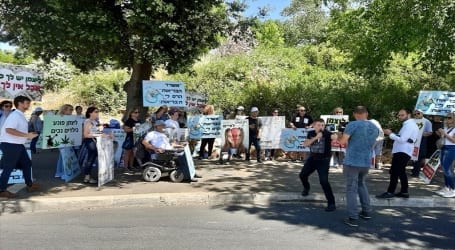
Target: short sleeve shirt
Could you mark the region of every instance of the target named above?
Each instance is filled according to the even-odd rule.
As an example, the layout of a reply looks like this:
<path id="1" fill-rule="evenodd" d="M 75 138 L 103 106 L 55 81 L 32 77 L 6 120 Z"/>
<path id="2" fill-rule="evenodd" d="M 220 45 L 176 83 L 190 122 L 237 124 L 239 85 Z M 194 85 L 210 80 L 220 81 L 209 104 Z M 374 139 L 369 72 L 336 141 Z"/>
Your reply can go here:
<path id="1" fill-rule="evenodd" d="M 6 119 L 1 129 L 0 136 L 0 142 L 4 142 L 14 144 L 25 144 L 27 140 L 27 138 L 12 135 L 6 132 L 6 128 L 11 128 L 23 133 L 28 133 L 28 123 L 23 112 L 19 110 L 15 110 L 15 111 L 10 113 Z"/>
<path id="2" fill-rule="evenodd" d="M 159 148 L 167 150 L 173 149 L 172 145 L 170 144 L 169 139 L 164 133 L 161 133 L 156 131 L 152 131 L 147 134 L 145 138 L 150 144 L 157 148 Z"/>
<path id="3" fill-rule="evenodd" d="M 262 127 L 262 123 L 260 119 L 257 117 L 258 118 L 247 117 L 248 121 L 249 121 L 249 125 L 254 125 L 254 128 L 249 127 L 249 133 L 250 137 L 257 137 L 259 129 Z"/>
<path id="4" fill-rule="evenodd" d="M 297 114 L 292 117 L 291 121 L 297 129 L 298 128 L 305 128 L 309 126 L 313 123 L 313 121 L 312 117 L 306 114 L 302 116 L 301 116 Z"/>
<path id="5" fill-rule="evenodd" d="M 344 133 L 350 135 L 347 146 L 345 158 L 343 163 L 345 165 L 357 167 L 370 167 L 372 159 L 373 153 L 373 146 L 379 134 L 379 130 L 374 124 L 369 121 L 365 120 L 360 120 L 351 122 L 347 125 Z"/>
<path id="6" fill-rule="evenodd" d="M 133 128 L 135 127 L 137 123 L 141 123 L 141 121 L 137 120 L 137 121 L 131 118 L 129 118 L 125 121 L 124 126 L 130 127 L 128 128 Z M 128 132 L 126 136 L 128 138 L 133 138 L 133 132 Z"/>

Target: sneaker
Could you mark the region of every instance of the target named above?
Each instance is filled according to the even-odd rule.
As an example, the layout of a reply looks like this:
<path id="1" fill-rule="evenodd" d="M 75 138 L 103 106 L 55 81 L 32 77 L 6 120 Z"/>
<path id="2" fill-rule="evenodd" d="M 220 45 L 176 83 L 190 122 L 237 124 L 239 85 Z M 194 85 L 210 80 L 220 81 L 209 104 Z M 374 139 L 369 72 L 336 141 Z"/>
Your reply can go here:
<path id="1" fill-rule="evenodd" d="M 447 187 L 445 187 L 440 190 L 436 191 L 436 194 L 441 195 L 442 195 L 447 192 L 451 190 Z"/>
<path id="2" fill-rule="evenodd" d="M 15 198 L 16 196 L 17 195 L 6 190 L 1 192 L 0 193 L 0 198 L 7 198 L 7 199 L 11 198 Z"/>
<path id="3" fill-rule="evenodd" d="M 308 196 L 309 194 L 309 189 L 304 189 L 301 194 L 303 196 Z"/>
<path id="4" fill-rule="evenodd" d="M 378 195 L 376 195 L 376 198 L 383 199 L 389 199 L 394 197 L 396 196 L 392 193 L 386 192 L 385 193 Z"/>
<path id="5" fill-rule="evenodd" d="M 335 204 L 332 204 L 328 205 L 325 209 L 326 212 L 331 212 L 336 210 L 336 208 Z"/>
<path id="6" fill-rule="evenodd" d="M 42 187 L 38 184 L 34 183 L 31 185 L 26 187 L 26 190 L 29 192 L 35 192 L 40 190 L 41 188 Z"/>
<path id="7" fill-rule="evenodd" d="M 89 176 L 86 176 L 84 179 L 84 183 L 95 184 L 99 183 L 97 181 L 97 180 L 94 179 Z"/>
<path id="8" fill-rule="evenodd" d="M 442 197 L 447 198 L 451 198 L 455 197 L 455 190 L 450 189 L 450 190 L 442 194 Z"/>
<path id="9" fill-rule="evenodd" d="M 372 218 L 370 214 L 369 213 L 365 211 L 361 211 L 359 214 L 359 217 L 365 220 L 368 220 Z"/>
<path id="10" fill-rule="evenodd" d="M 410 198 L 409 193 L 404 193 L 400 192 L 395 194 L 396 197 L 405 198 L 409 198 L 409 196 Z"/>
<path id="11" fill-rule="evenodd" d="M 348 218 L 343 221 L 344 223 L 345 224 L 352 227 L 358 227 L 358 220 L 356 219 L 350 218 L 350 217 Z"/>
<path id="12" fill-rule="evenodd" d="M 258 159 L 260 160 L 257 160 L 257 163 L 262 163 L 262 160 Z"/>

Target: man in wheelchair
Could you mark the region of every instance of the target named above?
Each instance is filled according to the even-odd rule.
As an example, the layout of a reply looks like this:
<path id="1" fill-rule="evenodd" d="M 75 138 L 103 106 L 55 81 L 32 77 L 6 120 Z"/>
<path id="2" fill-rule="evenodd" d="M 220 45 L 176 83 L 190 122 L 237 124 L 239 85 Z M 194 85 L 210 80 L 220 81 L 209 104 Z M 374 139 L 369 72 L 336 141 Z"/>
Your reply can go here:
<path id="1" fill-rule="evenodd" d="M 171 143 L 164 131 L 166 125 L 164 121 L 160 120 L 157 120 L 154 125 L 155 130 L 148 133 L 143 140 L 142 143 L 146 150 L 150 152 L 151 159 L 154 160 L 166 158 L 166 155 L 172 155 L 177 156 L 177 163 L 179 167 L 185 174 L 187 178 L 193 182 L 198 182 L 194 177 L 201 177 L 195 174 L 193 178 L 190 173 L 195 172 L 194 169 L 189 169 L 190 164 L 186 164 L 186 158 L 184 152 L 185 144 L 175 143 L 176 142 Z"/>

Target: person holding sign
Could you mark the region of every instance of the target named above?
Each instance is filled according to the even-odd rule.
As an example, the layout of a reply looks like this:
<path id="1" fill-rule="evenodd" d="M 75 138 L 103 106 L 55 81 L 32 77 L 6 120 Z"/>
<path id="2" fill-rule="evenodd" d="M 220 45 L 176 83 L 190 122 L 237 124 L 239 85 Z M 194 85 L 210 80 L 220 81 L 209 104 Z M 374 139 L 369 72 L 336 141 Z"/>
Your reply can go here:
<path id="1" fill-rule="evenodd" d="M 451 113 L 446 116 L 445 121 L 447 127 L 444 129 L 440 128 L 438 131 L 444 139 L 444 145 L 441 150 L 441 164 L 443 168 L 444 173 L 445 187 L 437 192 L 440 196 L 447 198 L 451 198 L 455 197 L 455 182 L 454 175 L 452 167 L 455 159 L 455 126 L 454 113 Z"/>
<path id="2" fill-rule="evenodd" d="M 423 111 L 419 109 L 415 109 L 413 115 L 414 113 L 414 120 L 420 129 L 421 129 L 423 125 L 423 131 L 419 147 L 418 159 L 414 162 L 411 176 L 415 177 L 419 177 L 419 174 L 421 169 L 424 165 L 427 152 L 427 143 L 428 139 L 433 133 L 431 121 L 424 117 Z"/>
<path id="3" fill-rule="evenodd" d="M 32 139 L 37 137 L 37 134 L 33 132 L 28 132 L 28 123 L 23 113 L 29 109 L 31 100 L 27 97 L 23 96 L 18 96 L 14 98 L 14 103 L 16 110 L 9 115 L 0 131 L 0 148 L 3 152 L 3 156 L 0 164 L 3 171 L 0 176 L 0 197 L 7 198 L 14 198 L 16 195 L 7 190 L 7 186 L 10 175 L 13 170 L 17 168 L 22 170 L 28 192 L 38 191 L 40 188 L 39 184 L 33 183 L 32 176 L 32 163 L 24 145 L 28 139 Z"/>
<path id="4" fill-rule="evenodd" d="M 29 127 L 28 131 L 37 133 L 38 136 L 32 139 L 30 143 L 30 149 L 33 154 L 37 154 L 36 146 L 39 136 L 41 133 L 43 129 L 43 122 L 40 117 L 43 113 L 43 109 L 40 107 L 36 107 L 31 115 L 31 117 L 29 121 Z"/>
<path id="5" fill-rule="evenodd" d="M 291 118 L 290 125 L 292 129 L 303 128 L 309 128 L 313 122 L 313 120 L 311 116 L 306 113 L 306 108 L 303 106 L 298 106 L 297 113 Z M 295 162 L 296 161 L 297 161 L 296 157 L 300 156 L 300 159 L 303 161 L 305 157 L 305 152 L 297 153 L 291 152 L 291 161 Z"/>
<path id="6" fill-rule="evenodd" d="M 299 175 L 301 181 L 304 188 L 302 192 L 302 196 L 308 196 L 310 188 L 308 178 L 314 171 L 318 172 L 320 183 L 328 203 L 325 211 L 329 212 L 336 211 L 335 200 L 328 178 L 330 165 L 331 149 L 331 141 L 337 139 L 337 135 L 332 133 L 325 129 L 325 124 L 323 119 L 314 119 L 313 126 L 314 130 L 308 132 L 307 138 L 303 143 L 305 147 L 310 147 L 310 154 L 303 167 Z"/>
<path id="7" fill-rule="evenodd" d="M 249 124 L 249 139 L 248 148 L 246 152 L 246 161 L 250 161 L 250 155 L 251 145 L 253 144 L 255 148 L 257 160 L 258 163 L 262 163 L 260 153 L 261 153 L 260 142 L 261 129 L 262 125 L 261 121 L 258 117 L 258 113 L 259 111 L 257 107 L 252 107 L 251 112 L 249 117 L 247 117 Z"/>
<path id="8" fill-rule="evenodd" d="M 124 151 L 124 164 L 127 169 L 131 171 L 133 170 L 134 156 L 133 147 L 134 149 L 134 133 L 133 135 L 134 128 L 137 124 L 141 124 L 141 121 L 139 119 L 139 108 L 132 108 L 134 109 L 130 110 L 127 118 L 124 122 L 123 130 L 126 132 L 126 137 L 122 145 L 122 147 Z"/>
<path id="9" fill-rule="evenodd" d="M 201 139 L 201 142 L 199 154 L 199 159 L 203 159 L 204 157 L 204 155 L 205 147 L 208 146 L 207 156 L 210 160 L 212 154 L 215 138 L 205 138 Z M 208 105 L 204 108 L 203 115 L 213 115 L 215 114 L 213 105 Z"/>
<path id="10" fill-rule="evenodd" d="M 406 167 L 409 160 L 411 159 L 415 144 L 419 135 L 419 128 L 414 120 L 410 118 L 412 111 L 405 109 L 401 109 L 398 114 L 398 119 L 404 123 L 398 134 L 393 133 L 390 129 L 383 129 L 384 135 L 388 135 L 391 140 L 394 140 L 392 151 L 392 160 L 390 172 L 390 182 L 387 191 L 375 197 L 382 199 L 395 197 L 409 198 L 408 187 L 408 180 L 406 172 Z M 401 191 L 396 194 L 394 193 L 398 183 L 398 178 L 401 183 Z"/>

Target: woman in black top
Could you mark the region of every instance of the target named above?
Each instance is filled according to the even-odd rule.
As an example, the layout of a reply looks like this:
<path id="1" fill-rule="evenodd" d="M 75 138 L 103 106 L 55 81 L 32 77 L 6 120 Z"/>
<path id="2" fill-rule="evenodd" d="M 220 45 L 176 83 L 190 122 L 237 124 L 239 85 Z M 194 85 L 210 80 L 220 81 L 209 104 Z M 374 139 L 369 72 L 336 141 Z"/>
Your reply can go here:
<path id="1" fill-rule="evenodd" d="M 124 123 L 123 129 L 127 134 L 124 142 L 122 146 L 124 150 L 124 163 L 125 167 L 129 170 L 133 170 L 132 169 L 134 162 L 134 152 L 133 154 L 134 140 L 133 129 L 136 125 L 137 124 L 141 123 L 141 122 L 138 117 L 139 117 L 139 110 L 138 108 L 134 108 L 129 112 L 128 117 L 128 118 Z"/>

